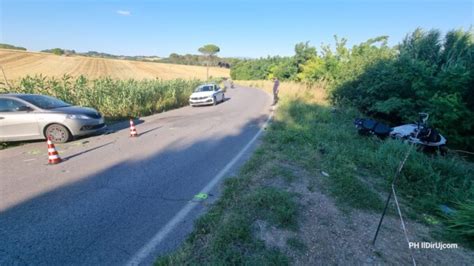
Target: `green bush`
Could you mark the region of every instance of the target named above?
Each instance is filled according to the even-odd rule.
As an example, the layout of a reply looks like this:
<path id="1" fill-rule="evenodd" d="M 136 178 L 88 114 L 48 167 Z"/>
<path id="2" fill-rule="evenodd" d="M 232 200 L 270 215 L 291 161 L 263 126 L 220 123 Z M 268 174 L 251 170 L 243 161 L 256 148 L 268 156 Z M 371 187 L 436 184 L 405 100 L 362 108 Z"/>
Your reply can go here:
<path id="1" fill-rule="evenodd" d="M 295 45 L 295 55 L 291 57 L 282 57 L 278 56 L 249 60 L 244 60 L 232 65 L 230 74 L 233 80 L 262 80 L 277 77 L 282 80 L 297 80 L 299 72 L 305 62 L 317 56 L 316 48 L 309 46 L 308 42 L 305 43 L 299 43 Z"/>
<path id="2" fill-rule="evenodd" d="M 362 112 L 388 121 L 394 124 L 415 121 L 419 112 L 427 112 L 431 114 L 430 123 L 447 137 L 450 144 L 465 149 L 474 150 L 474 87 L 474 36 L 473 31 L 452 30 L 443 37 L 438 30 L 425 31 L 417 29 L 409 35 L 399 45 L 392 47 L 387 46 L 388 36 L 380 36 L 354 46 L 350 49 L 346 47 L 347 40 L 335 37 L 335 48 L 323 44 L 319 53 L 307 43 L 300 43 L 295 46 L 295 55 L 291 57 L 270 57 L 253 60 L 244 60 L 232 66 L 231 75 L 233 79 L 248 80 L 266 79 L 276 76 L 283 80 L 293 80 L 312 83 L 325 84 L 335 104 L 356 106 Z"/>
<path id="3" fill-rule="evenodd" d="M 279 57 L 270 57 L 254 60 L 244 60 L 239 62 L 232 66 L 230 73 L 232 80 L 258 80 L 267 79 L 270 73 L 270 68 L 274 66 L 283 60 L 285 60 Z"/>
<path id="4" fill-rule="evenodd" d="M 466 239 L 468 241 L 474 246 L 474 201 L 472 200 L 464 203 L 460 203 L 457 207 L 457 211 L 452 215 L 446 217 L 448 226 L 448 230 L 455 235 Z"/>
<path id="5" fill-rule="evenodd" d="M 427 32 L 417 29 L 402 42 L 397 48 L 398 56 L 376 57 L 371 64 L 367 64 L 366 69 L 354 78 L 347 78 L 335 86 L 332 92 L 332 99 L 337 103 L 343 103 L 348 102 L 368 114 L 388 120 L 394 123 L 415 121 L 418 112 L 427 112 L 431 114 L 430 123 L 446 136 L 450 143 L 474 151 L 474 95 L 474 36 L 472 32 L 454 31 L 448 32 L 443 39 L 437 29 Z M 343 66 L 352 65 L 351 61 L 357 60 L 352 57 Z"/>

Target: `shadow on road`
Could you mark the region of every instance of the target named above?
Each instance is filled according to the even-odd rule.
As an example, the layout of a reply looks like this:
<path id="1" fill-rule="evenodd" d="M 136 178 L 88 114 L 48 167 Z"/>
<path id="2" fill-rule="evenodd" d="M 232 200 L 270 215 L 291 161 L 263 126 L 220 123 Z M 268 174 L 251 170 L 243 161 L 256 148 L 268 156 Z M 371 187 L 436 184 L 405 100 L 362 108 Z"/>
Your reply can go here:
<path id="1" fill-rule="evenodd" d="M 138 135 L 141 136 L 145 135 L 149 133 L 159 129 L 160 128 L 162 128 L 162 126 L 158 126 L 158 127 L 153 128 L 145 131 L 141 133 L 139 131 Z"/>
<path id="2" fill-rule="evenodd" d="M 80 152 L 63 158 L 63 160 L 68 160 L 73 158 L 93 151 L 112 144 L 114 143 L 113 141 L 102 145 L 86 150 Z"/>
<path id="3" fill-rule="evenodd" d="M 198 193 L 226 166 L 255 135 L 267 119 L 265 114 L 244 124 L 237 133 L 219 138 L 204 137 L 199 141 L 183 146 L 179 139 L 165 149 L 138 160 L 128 159 L 117 163 L 102 171 L 28 199 L 4 210 L 0 214 L 0 265 L 19 264 L 23 263 L 56 265 L 73 264 L 123 264 L 171 219 L 186 203 L 185 199 L 191 200 Z M 179 230 L 185 231 L 164 242 L 157 253 L 163 252 L 177 246 L 191 229 L 181 225 Z M 69 164 L 79 155 L 83 161 L 87 154 L 115 143 L 111 142 L 67 157 Z M 135 138 L 135 146 L 139 149 L 146 146 L 154 137 L 148 134 L 146 138 Z M 55 166 L 48 166 L 48 173 L 59 175 L 59 172 L 67 170 L 67 164 L 59 164 Z M 121 128 L 128 128 L 128 121 L 122 124 Z M 144 132 L 141 136 L 159 128 L 159 127 Z"/>
<path id="4" fill-rule="evenodd" d="M 124 120 L 122 121 L 116 122 L 107 126 L 107 129 L 105 129 L 105 132 L 102 132 L 107 134 L 112 133 L 121 130 L 125 129 L 130 128 L 130 121 L 128 120 Z M 136 126 L 141 124 L 145 122 L 144 120 L 140 119 L 133 119 L 134 125 Z"/>

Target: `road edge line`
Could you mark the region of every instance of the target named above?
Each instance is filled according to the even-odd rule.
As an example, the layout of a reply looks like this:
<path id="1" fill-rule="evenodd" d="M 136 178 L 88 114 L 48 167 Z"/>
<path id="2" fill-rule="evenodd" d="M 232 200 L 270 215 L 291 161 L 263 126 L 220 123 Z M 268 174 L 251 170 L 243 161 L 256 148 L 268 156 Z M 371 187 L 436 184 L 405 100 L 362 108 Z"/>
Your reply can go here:
<path id="1" fill-rule="evenodd" d="M 163 227 L 153 236 L 148 243 L 138 250 L 133 256 L 126 264 L 128 266 L 134 265 L 138 265 L 152 253 L 153 251 L 175 227 L 186 218 L 190 211 L 199 203 L 197 202 L 190 201 Z M 253 144 L 259 137 L 266 128 L 273 116 L 275 109 L 276 108 L 272 108 L 272 111 L 266 121 L 255 135 L 246 145 L 217 175 L 202 189 L 200 193 L 208 194 L 214 187 L 227 173 L 243 155 Z"/>

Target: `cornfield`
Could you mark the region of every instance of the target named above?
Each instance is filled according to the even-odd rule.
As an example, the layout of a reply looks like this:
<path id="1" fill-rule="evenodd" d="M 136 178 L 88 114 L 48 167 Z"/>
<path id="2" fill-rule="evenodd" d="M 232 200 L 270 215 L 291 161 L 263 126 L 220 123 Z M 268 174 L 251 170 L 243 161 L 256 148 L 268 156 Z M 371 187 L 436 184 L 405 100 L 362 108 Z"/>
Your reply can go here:
<path id="1" fill-rule="evenodd" d="M 146 115 L 187 105 L 189 96 L 195 87 L 199 85 L 200 80 L 185 80 L 181 79 L 171 80 L 119 80 L 108 78 L 102 78 L 90 80 L 83 76 L 80 76 L 76 78 L 66 75 L 61 78 L 47 77 L 40 75 L 35 76 L 26 76 L 14 84 L 11 84 L 11 88 L 0 88 L 0 93 L 30 93 L 48 95 L 56 97 L 62 100 L 76 105 L 92 107 L 99 111 L 109 119 L 118 119 L 128 117 L 137 117 Z"/>

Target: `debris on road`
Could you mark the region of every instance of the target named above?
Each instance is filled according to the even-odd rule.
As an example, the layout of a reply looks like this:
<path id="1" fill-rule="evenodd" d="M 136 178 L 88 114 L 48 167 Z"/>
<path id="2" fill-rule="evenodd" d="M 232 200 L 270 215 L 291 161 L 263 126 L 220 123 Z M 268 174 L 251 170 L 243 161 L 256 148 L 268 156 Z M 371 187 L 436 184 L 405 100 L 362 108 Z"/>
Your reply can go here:
<path id="1" fill-rule="evenodd" d="M 36 150 L 31 150 L 27 152 L 27 154 L 32 155 L 37 155 L 42 153 L 40 151 L 35 149 Z"/>
<path id="2" fill-rule="evenodd" d="M 203 200 L 207 199 L 208 198 L 208 194 L 204 193 L 198 193 L 200 194 L 196 194 L 194 197 L 194 199 Z"/>

